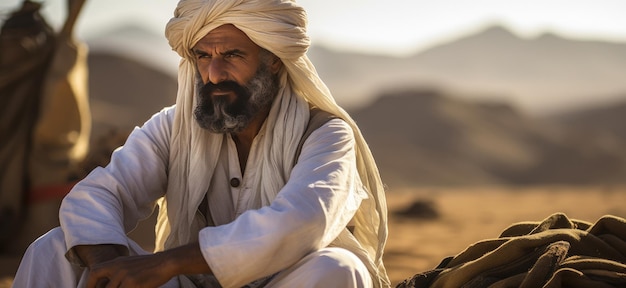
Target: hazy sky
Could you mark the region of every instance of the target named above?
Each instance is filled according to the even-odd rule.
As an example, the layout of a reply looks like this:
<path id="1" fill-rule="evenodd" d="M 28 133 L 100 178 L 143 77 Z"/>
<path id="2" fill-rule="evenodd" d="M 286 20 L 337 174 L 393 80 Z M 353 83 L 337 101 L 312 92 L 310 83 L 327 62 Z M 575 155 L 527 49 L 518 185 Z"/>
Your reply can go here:
<path id="1" fill-rule="evenodd" d="M 297 2 L 306 8 L 309 16 L 309 33 L 314 43 L 327 45 L 334 48 L 355 50 L 385 54 L 401 54 L 412 53 L 430 46 L 477 30 L 496 23 L 505 25 L 519 35 L 531 37 L 546 31 L 552 31 L 568 37 L 601 39 L 626 42 L 626 1 L 622 0 L 441 0 L 434 1 L 412 0 L 301 0 Z M 79 20 L 77 30 L 79 37 L 89 39 L 101 31 L 110 29 L 112 25 L 128 21 L 140 22 L 160 34 L 178 1 L 172 0 L 88 0 Z M 46 7 L 44 11 L 46 18 L 53 26 L 58 27 L 64 16 L 66 0 L 40 0 Z M 0 9 L 4 18 L 8 12 L 19 5 L 22 0 L 0 0 Z"/>

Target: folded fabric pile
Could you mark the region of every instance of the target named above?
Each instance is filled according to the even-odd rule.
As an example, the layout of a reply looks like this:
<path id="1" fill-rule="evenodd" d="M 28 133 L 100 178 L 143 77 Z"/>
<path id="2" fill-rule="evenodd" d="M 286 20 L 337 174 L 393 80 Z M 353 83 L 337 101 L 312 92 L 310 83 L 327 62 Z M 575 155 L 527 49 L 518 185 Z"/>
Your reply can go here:
<path id="1" fill-rule="evenodd" d="M 552 215 L 541 222 L 524 222 L 515 224 L 506 229 L 499 238 L 480 241 L 468 247 L 458 255 L 444 259 L 440 265 L 433 270 L 417 274 L 401 283 L 395 288 L 422 287 L 491 287 L 495 288 L 514 287 L 543 288 L 564 287 L 626 287 L 626 219 L 614 216 L 604 216 L 593 224 L 583 221 L 570 219 L 562 213 Z"/>

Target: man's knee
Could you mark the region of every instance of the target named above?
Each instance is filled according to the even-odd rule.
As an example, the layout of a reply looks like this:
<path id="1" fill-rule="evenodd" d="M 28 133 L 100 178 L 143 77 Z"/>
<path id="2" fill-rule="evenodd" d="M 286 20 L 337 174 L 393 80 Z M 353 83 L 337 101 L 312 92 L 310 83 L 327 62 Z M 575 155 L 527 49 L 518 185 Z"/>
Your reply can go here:
<path id="1" fill-rule="evenodd" d="M 47 263 L 47 265 L 59 265 L 63 263 L 56 263 L 53 261 L 67 261 L 65 258 L 66 246 L 64 233 L 60 227 L 57 227 L 52 229 L 45 234 L 41 236 L 31 243 L 24 254 L 21 265 L 42 265 L 43 263 Z"/>
<path id="2" fill-rule="evenodd" d="M 76 287 L 77 275 L 82 274 L 82 269 L 76 266 L 71 265 L 64 256 L 66 251 L 65 237 L 63 231 L 58 227 L 51 230 L 34 241 L 25 252 L 19 267 L 14 278 L 14 287 Z"/>
<path id="3" fill-rule="evenodd" d="M 311 271 L 315 273 L 315 279 L 322 281 L 330 281 L 338 284 L 339 279 L 344 279 L 343 287 L 372 287 L 371 277 L 367 269 L 361 260 L 351 252 L 345 249 L 333 247 L 331 248 L 325 248 L 315 252 L 305 257 L 306 264 L 312 267 Z"/>
<path id="4" fill-rule="evenodd" d="M 36 239 L 33 243 L 31 243 L 27 251 L 30 250 L 37 250 L 42 249 L 46 251 L 60 251 L 65 252 L 66 245 L 65 242 L 65 237 L 61 227 L 57 227 L 52 229 L 45 234 Z"/>

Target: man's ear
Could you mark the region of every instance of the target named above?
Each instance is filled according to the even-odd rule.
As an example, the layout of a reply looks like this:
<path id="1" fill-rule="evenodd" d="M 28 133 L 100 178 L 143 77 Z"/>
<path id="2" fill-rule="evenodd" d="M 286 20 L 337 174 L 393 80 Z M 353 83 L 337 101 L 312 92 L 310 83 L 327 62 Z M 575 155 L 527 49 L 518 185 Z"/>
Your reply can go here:
<path id="1" fill-rule="evenodd" d="M 274 55 L 273 56 L 272 61 L 270 67 L 270 69 L 271 73 L 275 74 L 279 71 L 283 64 L 280 58 Z"/>

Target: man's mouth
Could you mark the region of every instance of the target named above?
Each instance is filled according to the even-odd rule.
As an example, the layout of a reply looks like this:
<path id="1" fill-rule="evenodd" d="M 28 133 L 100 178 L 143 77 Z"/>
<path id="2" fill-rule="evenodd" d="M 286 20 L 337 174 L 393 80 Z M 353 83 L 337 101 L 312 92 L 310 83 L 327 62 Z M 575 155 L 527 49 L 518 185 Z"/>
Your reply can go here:
<path id="1" fill-rule="evenodd" d="M 212 97 L 229 96 L 233 94 L 234 92 L 231 90 L 216 90 L 211 93 Z"/>

